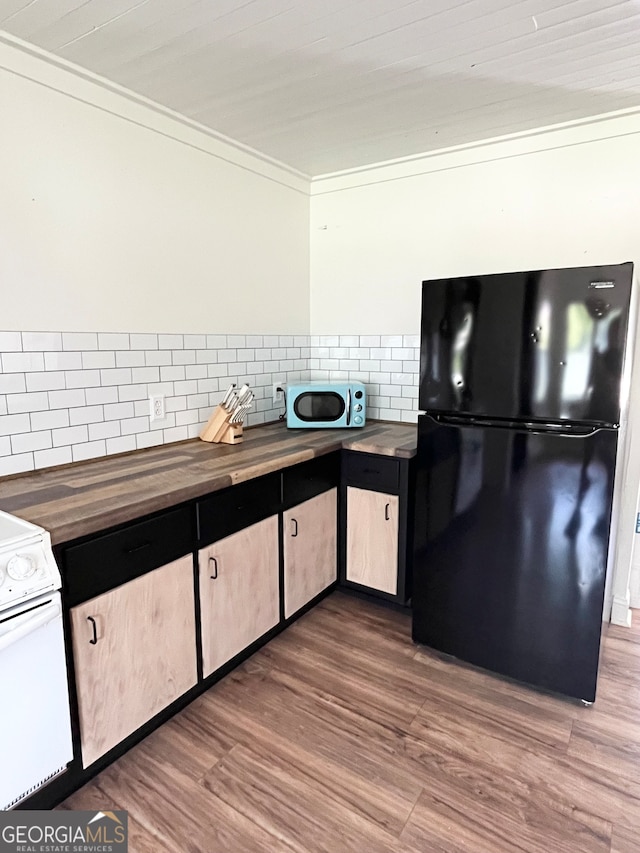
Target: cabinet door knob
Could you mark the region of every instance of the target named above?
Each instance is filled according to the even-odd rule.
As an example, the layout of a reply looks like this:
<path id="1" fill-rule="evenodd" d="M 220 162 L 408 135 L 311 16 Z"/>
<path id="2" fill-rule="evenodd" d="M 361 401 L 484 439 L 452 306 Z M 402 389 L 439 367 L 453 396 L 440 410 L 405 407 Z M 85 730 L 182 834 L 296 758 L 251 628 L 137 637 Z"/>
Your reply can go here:
<path id="1" fill-rule="evenodd" d="M 297 537 L 298 535 L 298 524 L 297 519 L 293 518 L 291 519 L 293 527 L 292 537 Z"/>
<path id="2" fill-rule="evenodd" d="M 209 564 L 211 569 L 211 564 L 213 564 L 214 569 L 214 573 L 210 575 L 211 579 L 217 579 L 218 575 L 218 567 L 217 558 L 210 556 L 209 559 Z"/>
<path id="3" fill-rule="evenodd" d="M 385 505 L 385 519 L 386 521 L 390 520 L 389 509 L 391 504 L 387 503 Z"/>
<path id="4" fill-rule="evenodd" d="M 93 645 L 97 644 L 97 635 L 96 622 L 94 618 L 88 615 L 87 620 L 92 624 L 92 639 L 89 640 L 89 643 Z"/>

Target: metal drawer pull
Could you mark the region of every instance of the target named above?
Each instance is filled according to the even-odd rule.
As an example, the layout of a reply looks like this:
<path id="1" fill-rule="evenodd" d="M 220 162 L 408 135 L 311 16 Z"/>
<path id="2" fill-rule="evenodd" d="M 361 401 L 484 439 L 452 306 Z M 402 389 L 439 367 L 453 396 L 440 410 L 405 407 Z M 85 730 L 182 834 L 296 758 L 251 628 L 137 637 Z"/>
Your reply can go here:
<path id="1" fill-rule="evenodd" d="M 151 541 L 145 541 L 131 548 L 125 550 L 125 554 L 133 554 L 146 548 L 151 545 Z"/>
<path id="2" fill-rule="evenodd" d="M 209 559 L 209 564 L 213 563 L 214 567 L 214 574 L 211 574 L 210 577 L 212 579 L 217 579 L 218 575 L 218 567 L 217 558 L 210 556 Z"/>
<path id="3" fill-rule="evenodd" d="M 388 503 L 386 503 L 385 508 L 385 520 L 388 521 L 390 520 L 389 510 L 390 506 L 390 504 Z"/>
<path id="4" fill-rule="evenodd" d="M 87 620 L 92 624 L 93 638 L 89 640 L 89 643 L 93 645 L 97 644 L 97 635 L 96 622 L 94 618 L 88 615 Z"/>
<path id="5" fill-rule="evenodd" d="M 296 519 L 292 517 L 291 521 L 294 526 L 294 532 L 290 535 L 292 535 L 292 538 L 298 536 L 298 523 Z"/>

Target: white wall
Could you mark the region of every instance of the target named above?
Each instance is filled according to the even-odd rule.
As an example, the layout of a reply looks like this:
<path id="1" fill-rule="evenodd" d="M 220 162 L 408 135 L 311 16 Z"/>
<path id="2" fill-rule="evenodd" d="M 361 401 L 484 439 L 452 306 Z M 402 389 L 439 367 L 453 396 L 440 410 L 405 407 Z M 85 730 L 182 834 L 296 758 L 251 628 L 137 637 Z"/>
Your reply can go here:
<path id="1" fill-rule="evenodd" d="M 1 329 L 194 333 L 309 333 L 308 180 L 299 174 L 206 133 L 112 87 L 99 86 L 89 75 L 73 73 L 63 64 L 48 60 L 2 36 L 0 43 L 0 277 L 2 292 Z"/>
<path id="2" fill-rule="evenodd" d="M 419 324 L 420 282 L 427 278 L 512 270 L 640 260 L 640 115 L 631 115 L 604 122 L 445 153 L 313 181 L 311 208 L 311 334 L 343 334 L 417 333 Z"/>

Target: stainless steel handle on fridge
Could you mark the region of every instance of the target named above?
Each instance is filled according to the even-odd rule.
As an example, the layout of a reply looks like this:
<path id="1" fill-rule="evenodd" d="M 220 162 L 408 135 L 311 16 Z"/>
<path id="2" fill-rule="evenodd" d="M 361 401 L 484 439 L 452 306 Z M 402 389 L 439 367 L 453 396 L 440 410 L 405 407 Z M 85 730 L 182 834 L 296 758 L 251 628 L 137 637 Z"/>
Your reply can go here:
<path id="1" fill-rule="evenodd" d="M 294 526 L 294 533 L 293 531 L 291 535 L 292 537 L 293 538 L 298 536 L 298 523 L 296 519 L 292 517 L 291 521 Z"/>
<path id="2" fill-rule="evenodd" d="M 217 560 L 214 556 L 210 556 L 209 559 L 209 565 L 210 567 L 213 562 L 214 567 L 214 574 L 211 574 L 210 577 L 212 579 L 217 579 L 218 577 L 218 564 Z"/>
<path id="3" fill-rule="evenodd" d="M 349 426 L 351 418 L 351 390 L 347 389 L 346 412 L 346 425 Z"/>
<path id="4" fill-rule="evenodd" d="M 59 603 L 52 602 L 27 614 L 21 614 L 15 618 L 15 627 L 11 628 L 9 622 L 5 624 L 6 633 L 0 634 L 0 651 L 4 650 L 17 641 L 28 635 L 37 629 L 46 625 L 55 619 L 61 616 L 61 607 Z"/>

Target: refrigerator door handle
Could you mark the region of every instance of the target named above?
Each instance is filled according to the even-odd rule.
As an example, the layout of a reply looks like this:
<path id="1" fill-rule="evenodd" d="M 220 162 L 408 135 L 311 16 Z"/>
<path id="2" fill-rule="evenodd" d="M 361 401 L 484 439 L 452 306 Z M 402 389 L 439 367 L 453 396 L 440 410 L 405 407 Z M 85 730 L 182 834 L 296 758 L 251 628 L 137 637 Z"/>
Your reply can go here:
<path id="1" fill-rule="evenodd" d="M 549 423 L 529 421 L 495 420 L 485 418 L 430 414 L 429 416 L 439 424 L 460 427 L 470 427 L 515 430 L 526 433 L 545 434 L 553 434 L 573 438 L 583 438 L 592 436 L 601 431 L 614 430 L 618 428 L 617 424 L 585 425 L 578 425 L 566 423 Z"/>

